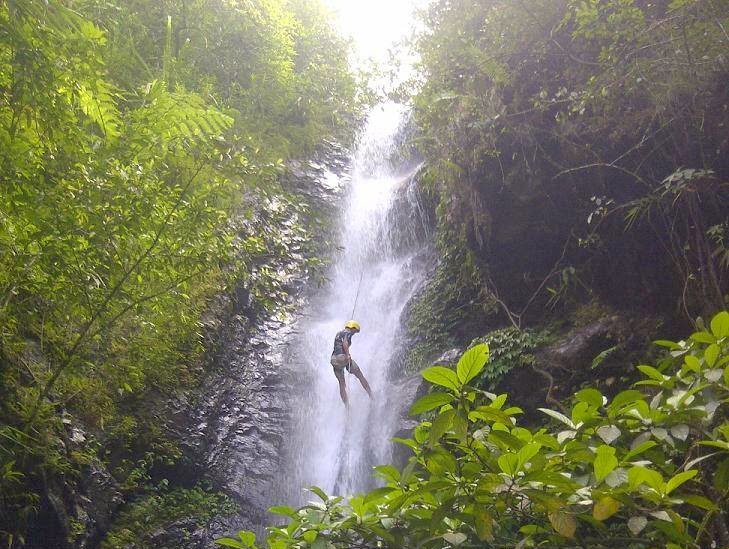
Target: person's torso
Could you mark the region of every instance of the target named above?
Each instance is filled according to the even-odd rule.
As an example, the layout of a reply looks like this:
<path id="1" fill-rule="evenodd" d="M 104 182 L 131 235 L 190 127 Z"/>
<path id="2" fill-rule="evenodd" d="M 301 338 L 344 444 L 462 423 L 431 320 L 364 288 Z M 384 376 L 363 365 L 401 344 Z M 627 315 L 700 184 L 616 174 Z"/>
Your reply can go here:
<path id="1" fill-rule="evenodd" d="M 346 339 L 348 345 L 351 345 L 352 332 L 346 329 L 337 333 L 335 337 L 334 344 L 333 355 L 345 354 L 344 348 L 343 344 Z"/>

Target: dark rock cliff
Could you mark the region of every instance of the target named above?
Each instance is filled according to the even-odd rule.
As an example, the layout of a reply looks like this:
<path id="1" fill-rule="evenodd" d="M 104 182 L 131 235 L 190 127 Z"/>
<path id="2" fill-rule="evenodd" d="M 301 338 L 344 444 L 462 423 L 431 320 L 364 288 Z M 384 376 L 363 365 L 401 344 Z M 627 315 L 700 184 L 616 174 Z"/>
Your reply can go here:
<path id="1" fill-rule="evenodd" d="M 275 270 L 284 282 L 285 305 L 272 313 L 263 310 L 244 284 L 239 286 L 232 295 L 222 297 L 222 313 L 208 320 L 212 333 L 210 340 L 212 368 L 200 390 L 165 403 L 166 428 L 180 443 L 190 469 L 181 473 L 209 480 L 213 487 L 225 493 L 237 504 L 239 512 L 220 518 L 203 528 L 182 520 L 157 533 L 148 543 L 154 547 L 195 548 L 212 547 L 214 538 L 243 529 L 263 530 L 267 508 L 272 504 L 271 486 L 281 468 L 280 459 L 290 413 L 288 393 L 297 376 L 283 360 L 296 319 L 312 283 L 312 272 L 306 267 L 312 239 L 326 244 L 327 234 L 302 234 L 293 232 L 287 237 L 288 254 L 265 267 Z M 306 203 L 311 216 L 330 217 L 347 176 L 347 157 L 343 150 L 333 145 L 322 154 L 309 161 L 293 164 L 282 183 L 284 189 Z M 327 228 L 309 218 L 300 220 L 322 230 Z"/>

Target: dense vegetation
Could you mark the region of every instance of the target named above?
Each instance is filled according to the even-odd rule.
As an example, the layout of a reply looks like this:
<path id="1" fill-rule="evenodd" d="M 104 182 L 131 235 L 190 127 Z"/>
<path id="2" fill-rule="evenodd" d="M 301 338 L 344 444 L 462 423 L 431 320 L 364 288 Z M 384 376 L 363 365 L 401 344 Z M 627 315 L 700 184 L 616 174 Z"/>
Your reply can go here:
<path id="1" fill-rule="evenodd" d="M 436 204 L 438 264 L 427 286 L 408 308 L 411 338 L 416 344 L 406 365 L 418 369 L 449 348 L 475 341 L 454 369 L 436 366 L 422 372 L 435 388 L 412 406 L 412 414 L 427 414 L 410 439 L 396 440 L 414 452 L 406 467 L 377 466 L 384 487 L 345 500 L 311 489 L 320 500 L 300 509 L 273 507 L 288 523 L 269 529 L 268 546 L 291 547 L 723 547 L 729 544 L 727 521 L 729 427 L 726 408 L 729 385 L 729 315 L 725 311 L 729 294 L 729 3 L 723 0 L 434 0 L 422 13 L 423 28 L 414 41 L 422 62 L 412 87 L 418 147 L 426 160 L 422 184 Z M 516 422 L 524 410 L 491 390 L 505 377 L 535 363 L 535 350 L 562 329 L 603 315 L 645 317 L 653 328 L 663 322 L 673 334 L 692 326 L 693 332 L 686 340 L 657 342 L 665 348 L 654 366 L 638 365 L 641 377 L 633 386 L 622 367 L 608 389 L 595 383 L 574 387 L 571 405 L 552 401 L 541 418 Z M 588 378 L 603 363 L 626 358 L 621 340 L 579 365 Z M 230 547 L 253 547 L 257 541 L 250 532 L 219 542 Z"/>
<path id="2" fill-rule="evenodd" d="M 729 393 L 729 312 L 717 314 L 708 327 L 679 342 L 659 341 L 667 352 L 656 366 L 639 365 L 643 379 L 610 399 L 594 388 L 584 388 L 575 394 L 568 414 L 545 407 L 541 410 L 555 421 L 544 427 L 524 428 L 516 420 L 523 410 L 507 403 L 507 397 L 477 389 L 490 353 L 487 344 L 476 345 L 463 354 L 454 370 L 437 365 L 422 371 L 434 390 L 413 404 L 410 414 L 427 414 L 428 419 L 415 428 L 412 439 L 395 439 L 412 450 L 413 456 L 401 471 L 390 465 L 375 467 L 386 486 L 348 499 L 330 497 L 315 487 L 310 490 L 321 499 L 297 510 L 283 506 L 271 508 L 271 512 L 290 518 L 288 525 L 270 528 L 268 545 L 274 548 L 381 547 L 406 548 L 483 547 L 680 548 L 725 547 L 729 542 L 726 517 L 729 492 L 729 421 L 726 416 Z M 242 548 L 255 547 L 255 535 L 243 531 L 237 537 L 217 541 L 224 546 Z"/>
<path id="3" fill-rule="evenodd" d="M 0 5 L 0 368 L 0 545 L 13 548 L 45 526 L 34 523 L 57 483 L 74 483 L 83 467 L 100 461 L 110 468 L 126 495 L 137 496 L 153 488 L 152 467 L 174 463 L 181 456 L 173 441 L 167 440 L 143 403 L 199 382 L 204 333 L 200 319 L 213 297 L 234 280 L 245 283 L 250 292 L 276 305 L 276 272 L 258 267 L 259 259 L 283 252 L 275 247 L 279 223 L 294 219 L 298 205 L 275 185 L 284 160 L 308 154 L 324 139 L 347 139 L 356 116 L 356 83 L 347 66 L 347 45 L 333 32 L 327 15 L 316 1 L 260 0 L 233 3 L 225 0 L 105 1 L 14 0 Z M 259 206 L 275 194 L 289 213 L 257 217 Z M 194 487 L 190 493 L 146 499 L 146 509 L 155 501 L 208 501 Z M 83 534 L 84 525 L 77 522 L 68 535 Z M 235 252 L 236 269 L 227 268 Z"/>
<path id="4" fill-rule="evenodd" d="M 662 0 L 436 0 L 422 13 L 424 28 L 415 41 L 422 62 L 416 83 L 415 114 L 421 133 L 419 144 L 428 163 L 424 183 L 436 197 L 440 230 L 438 244 L 443 262 L 411 319 L 414 334 L 426 334 L 417 352 L 433 360 L 431 341 L 440 340 L 442 349 L 483 334 L 483 325 L 526 327 L 591 298 L 615 307 L 660 314 L 684 328 L 698 315 L 708 315 L 722 308 L 729 288 L 729 142 L 727 138 L 729 111 L 729 5 L 726 1 Z"/>
<path id="5" fill-rule="evenodd" d="M 421 185 L 433 204 L 439 262 L 428 284 L 408 308 L 413 348 L 407 366 L 419 369 L 449 347 L 472 345 L 455 368 L 431 367 L 422 375 L 437 387 L 413 406 L 413 414 L 428 414 L 410 438 L 399 441 L 414 452 L 406 467 L 378 466 L 385 487 L 345 501 L 312 489 L 323 501 L 302 508 L 274 507 L 290 524 L 269 530 L 271 547 L 691 547 L 728 546 L 729 446 L 729 314 L 729 276 L 729 0 L 433 0 L 421 15 L 423 25 L 414 42 L 421 63 L 412 87 L 416 143 L 424 162 Z M 346 63 L 347 46 L 331 29 L 328 16 L 316 0 L 12 0 L 0 3 L 0 544 L 11 549 L 65 536 L 59 543 L 125 547 L 164 523 L 184 518 L 194 527 L 233 508 L 232 502 L 203 483 L 173 484 L 165 477 L 182 459 L 181 447 L 163 431 L 154 404 L 171 394 L 198 386 L 205 375 L 204 353 L 212 338 L 202 319 L 219 313 L 216 297 L 242 285 L 259 308 L 276 307 L 284 291 L 271 264 L 290 253 L 285 233 L 311 245 L 305 199 L 285 192 L 277 184 L 288 160 L 309 155 L 325 140 L 348 141 L 358 115 L 358 84 Z M 535 352 L 584 304 L 596 311 L 619 310 L 663 319 L 671 332 L 693 326 L 687 340 L 659 342 L 667 350 L 633 388 L 578 387 L 569 409 L 543 409 L 556 423 L 516 423 L 522 410 L 494 392 L 505 375 L 535 364 Z M 113 525 L 98 526 L 93 538 L 80 510 L 60 518 L 74 488 L 90 472 L 110 472 L 124 502 Z M 585 369 L 620 358 L 617 345 L 604 349 Z M 256 537 L 246 532 L 220 544 L 252 548 Z"/>

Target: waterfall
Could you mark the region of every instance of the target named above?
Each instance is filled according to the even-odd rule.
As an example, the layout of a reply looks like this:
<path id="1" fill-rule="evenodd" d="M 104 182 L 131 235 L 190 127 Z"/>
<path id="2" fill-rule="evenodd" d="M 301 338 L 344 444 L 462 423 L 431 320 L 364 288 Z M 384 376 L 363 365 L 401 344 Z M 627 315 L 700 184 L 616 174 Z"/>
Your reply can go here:
<path id="1" fill-rule="evenodd" d="M 341 249 L 334 253 L 328 281 L 311 300 L 296 328 L 298 335 L 289 344 L 286 369 L 294 373 L 296 381 L 291 397 L 292 425 L 284 458 L 285 468 L 280 478 L 279 503 L 301 504 L 303 488 L 315 484 L 331 494 L 348 495 L 373 487 L 372 466 L 390 462 L 392 449 L 391 439 L 408 404 L 392 381 L 402 373 L 390 370 L 400 342 L 402 311 L 424 278 L 423 251 L 428 249 L 422 238 L 425 222 L 413 180 L 417 167 L 397 159 L 397 141 L 408 114 L 406 107 L 393 103 L 383 103 L 371 111 L 351 161 L 351 180 L 343 187 L 338 222 Z M 361 325 L 361 332 L 353 337 L 351 354 L 373 387 L 374 398 L 371 402 L 355 376 L 346 374 L 349 408 L 339 398 L 338 384 L 330 364 L 334 336 L 350 317 L 358 293 L 354 317 Z"/>

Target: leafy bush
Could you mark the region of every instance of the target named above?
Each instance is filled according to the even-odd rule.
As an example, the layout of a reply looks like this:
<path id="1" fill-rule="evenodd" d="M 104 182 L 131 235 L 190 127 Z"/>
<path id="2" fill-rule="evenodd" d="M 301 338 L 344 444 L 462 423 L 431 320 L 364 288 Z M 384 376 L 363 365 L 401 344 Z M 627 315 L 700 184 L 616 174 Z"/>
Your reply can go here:
<path id="1" fill-rule="evenodd" d="M 237 506 L 225 495 L 198 486 L 191 489 L 180 488 L 151 495 L 133 503 L 121 513 L 113 528 L 101 545 L 102 549 L 113 549 L 126 547 L 130 544 L 139 543 L 148 534 L 161 527 L 169 524 L 180 518 L 190 518 L 198 525 L 203 525 L 214 517 L 234 513 Z"/>
<path id="2" fill-rule="evenodd" d="M 414 431 L 413 438 L 397 440 L 414 452 L 403 471 L 389 465 L 375 467 L 385 486 L 352 498 L 329 497 L 316 487 L 311 490 L 322 499 L 298 509 L 275 507 L 269 511 L 289 517 L 289 525 L 269 528 L 268 546 L 278 549 L 312 547 L 519 547 L 643 547 L 692 548 L 728 545 L 726 515 L 729 486 L 729 423 L 726 406 L 729 395 L 729 313 L 723 312 L 714 317 L 709 327 L 680 342 L 658 341 L 669 353 L 654 366 L 638 365 L 644 379 L 609 400 L 593 387 L 575 393 L 569 416 L 553 410 L 541 409 L 554 421 L 545 427 L 530 429 L 518 426 L 519 407 L 507 405 L 507 394 L 495 395 L 476 388 L 488 358 L 488 346 L 482 343 L 464 353 L 455 370 L 436 365 L 424 371 L 422 376 L 439 389 L 414 403 L 411 414 L 437 411 L 434 421 L 423 421 Z M 230 538 L 217 542 L 230 547 L 255 547 L 251 533 L 242 533 L 237 540 Z"/>
<path id="3" fill-rule="evenodd" d="M 529 366 L 536 360 L 532 352 L 540 345 L 546 343 L 549 339 L 547 332 L 537 332 L 530 330 L 520 330 L 514 327 L 510 327 L 493 331 L 473 341 L 471 345 L 486 344 L 490 350 L 489 360 L 476 383 L 479 388 L 487 389 L 491 388 L 506 374 L 515 367 Z"/>
<path id="4" fill-rule="evenodd" d="M 715 83 L 729 80 L 726 23 L 729 12 L 728 0 L 697 1 L 599 0 L 433 0 L 420 12 L 422 26 L 414 41 L 423 69 L 413 85 L 414 120 L 421 132 L 416 141 L 426 160 L 425 173 L 440 199 L 439 222 L 451 230 L 460 225 L 487 286 L 520 323 L 525 310 L 538 319 L 538 311 L 596 296 L 619 308 L 636 306 L 673 315 L 677 300 L 688 320 L 722 307 L 729 277 L 727 245 L 727 185 L 729 170 L 725 124 L 728 89 Z"/>

